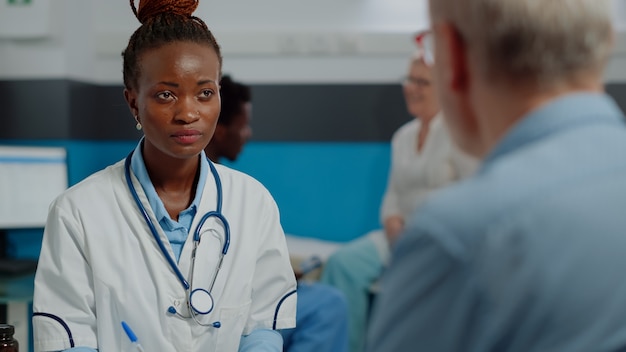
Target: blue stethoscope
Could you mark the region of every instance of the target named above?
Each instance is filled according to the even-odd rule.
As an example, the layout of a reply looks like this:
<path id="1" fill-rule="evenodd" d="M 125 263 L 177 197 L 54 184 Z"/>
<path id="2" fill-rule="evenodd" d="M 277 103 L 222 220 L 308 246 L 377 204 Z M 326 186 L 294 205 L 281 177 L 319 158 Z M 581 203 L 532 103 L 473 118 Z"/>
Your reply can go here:
<path id="1" fill-rule="evenodd" d="M 191 261 L 191 282 L 189 283 L 182 274 L 173 258 L 169 254 L 145 208 L 141 202 L 132 181 L 130 173 L 130 166 L 133 153 L 132 150 L 125 160 L 125 174 L 127 185 L 153 236 L 163 254 L 184 288 L 189 294 L 188 301 L 190 317 L 187 317 L 177 312 L 175 307 L 171 306 L 168 309 L 168 313 L 177 315 L 184 318 L 191 318 L 199 325 L 217 328 L 221 327 L 220 321 L 207 324 L 203 324 L 197 319 L 197 315 L 205 315 L 211 312 L 214 307 L 214 300 L 211 293 L 222 264 L 224 256 L 228 251 L 230 240 L 230 230 L 229 223 L 221 212 L 222 206 L 222 185 L 217 170 L 211 161 L 207 159 L 212 174 L 215 180 L 217 192 L 217 205 L 215 211 L 211 211 L 203 215 L 194 231 L 193 239 L 194 244 Z M 208 290 L 201 288 L 193 289 L 193 278 L 195 265 L 196 251 L 200 243 L 200 231 L 205 222 L 212 217 L 218 219 L 222 224 L 224 228 L 224 240 L 217 267 L 213 276 Z"/>

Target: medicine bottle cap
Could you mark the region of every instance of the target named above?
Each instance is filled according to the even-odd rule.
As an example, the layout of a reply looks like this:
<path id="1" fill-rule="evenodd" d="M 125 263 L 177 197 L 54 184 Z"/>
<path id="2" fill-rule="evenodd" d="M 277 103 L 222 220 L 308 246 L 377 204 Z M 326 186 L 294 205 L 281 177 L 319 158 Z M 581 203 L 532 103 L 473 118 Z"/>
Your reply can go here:
<path id="1" fill-rule="evenodd" d="M 14 333 L 14 327 L 13 325 L 5 324 L 0 324 L 0 335 L 13 335 Z"/>

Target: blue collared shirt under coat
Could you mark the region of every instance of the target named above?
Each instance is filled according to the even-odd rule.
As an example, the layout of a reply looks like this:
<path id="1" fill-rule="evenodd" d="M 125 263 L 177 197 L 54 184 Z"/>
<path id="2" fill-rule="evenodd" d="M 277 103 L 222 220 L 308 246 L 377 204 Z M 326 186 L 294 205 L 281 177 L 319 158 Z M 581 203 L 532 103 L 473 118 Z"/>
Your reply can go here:
<path id="1" fill-rule="evenodd" d="M 199 179 L 193 201 L 188 208 L 179 213 L 178 222 L 172 219 L 166 209 L 162 201 L 158 195 L 149 177 L 145 164 L 141 150 L 142 143 L 139 143 L 132 156 L 131 167 L 133 172 L 142 186 L 151 207 L 159 224 L 168 238 L 175 256 L 176 262 L 178 262 L 184 244 L 190 231 L 191 225 L 196 214 L 209 170 L 208 162 L 203 150 L 201 156 Z"/>
<path id="2" fill-rule="evenodd" d="M 537 109 L 514 125 L 486 158 L 476 176 L 439 192 L 417 211 L 395 248 L 392 263 L 382 279 L 382 290 L 376 301 L 369 332 L 368 352 L 432 351 L 453 352 L 613 351 L 626 350 L 626 275 L 626 131 L 623 114 L 613 100 L 604 94 L 579 93 L 564 96 Z"/>

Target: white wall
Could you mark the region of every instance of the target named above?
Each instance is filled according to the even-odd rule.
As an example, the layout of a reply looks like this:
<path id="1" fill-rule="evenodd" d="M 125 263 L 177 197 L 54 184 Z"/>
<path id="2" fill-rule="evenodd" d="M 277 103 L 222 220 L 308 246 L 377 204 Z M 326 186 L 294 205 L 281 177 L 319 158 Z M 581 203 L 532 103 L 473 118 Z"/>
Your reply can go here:
<path id="1" fill-rule="evenodd" d="M 397 81 L 405 70 L 407 58 L 413 49 L 411 33 L 426 27 L 426 0 L 320 0 L 316 1 L 294 0 L 230 0 L 218 2 L 201 1 L 196 14 L 204 19 L 216 36 L 222 48 L 224 57 L 224 72 L 233 73 L 239 79 L 251 82 L 364 82 Z M 121 67 L 119 55 L 129 36 L 140 25 L 124 1 L 100 1 L 94 8 L 95 14 L 96 41 L 98 45 L 98 59 L 100 67 L 95 77 L 97 81 L 114 83 L 119 81 L 119 76 L 110 74 Z"/>
<path id="2" fill-rule="evenodd" d="M 239 0 L 217 1 L 201 0 L 196 15 L 204 19 L 215 34 L 222 47 L 224 56 L 224 71 L 250 83 L 329 83 L 398 82 L 405 71 L 408 57 L 413 50 L 412 33 L 428 26 L 426 0 Z M 126 0 L 32 0 L 38 7 L 36 14 L 34 8 L 9 9 L 14 12 L 9 15 L 4 0 L 0 0 L 0 23 L 10 16 L 12 29 L 22 26 L 24 35 L 10 34 L 0 25 L 0 79 L 69 78 L 108 84 L 121 84 L 121 53 L 130 35 L 139 25 Z M 607 72 L 607 81 L 626 81 L 626 35 L 619 35 L 617 49 Z M 614 0 L 616 4 L 616 24 L 626 33 L 626 0 Z M 37 28 L 37 33 L 28 34 L 26 28 Z M 41 6 L 49 8 L 42 13 Z"/>
<path id="3" fill-rule="evenodd" d="M 0 23 L 5 23 L 0 28 L 0 79 L 39 79 L 72 78 L 82 80 L 93 80 L 94 67 L 96 62 L 95 57 L 94 29 L 92 23 L 91 9 L 93 5 L 93 0 L 31 0 L 32 5 L 14 6 L 7 6 L 4 0 L 0 0 Z M 47 10 L 41 12 L 42 7 Z M 9 30 L 3 31 L 7 26 Z"/>
<path id="4" fill-rule="evenodd" d="M 196 15 L 206 21 L 210 28 L 218 32 L 233 31 L 302 30 L 306 31 L 329 30 L 410 30 L 414 29 L 425 16 L 426 1 L 422 0 L 268 0 L 261 1 L 249 0 L 238 0 L 218 1 L 200 0 Z M 128 33 L 138 27 L 138 21 L 134 18 L 127 1 L 119 0 L 97 1 L 94 7 L 95 20 L 94 24 L 98 32 L 112 32 L 119 31 Z"/>

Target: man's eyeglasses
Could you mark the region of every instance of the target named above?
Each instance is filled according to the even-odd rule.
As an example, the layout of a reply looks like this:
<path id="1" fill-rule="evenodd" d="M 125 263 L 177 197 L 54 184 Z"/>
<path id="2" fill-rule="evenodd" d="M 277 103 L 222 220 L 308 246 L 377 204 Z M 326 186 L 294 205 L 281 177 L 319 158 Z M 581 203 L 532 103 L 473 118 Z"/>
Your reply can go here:
<path id="1" fill-rule="evenodd" d="M 434 63 L 434 49 L 433 36 L 430 30 L 418 32 L 415 36 L 415 42 L 425 62 L 428 66 L 432 66 Z"/>

